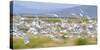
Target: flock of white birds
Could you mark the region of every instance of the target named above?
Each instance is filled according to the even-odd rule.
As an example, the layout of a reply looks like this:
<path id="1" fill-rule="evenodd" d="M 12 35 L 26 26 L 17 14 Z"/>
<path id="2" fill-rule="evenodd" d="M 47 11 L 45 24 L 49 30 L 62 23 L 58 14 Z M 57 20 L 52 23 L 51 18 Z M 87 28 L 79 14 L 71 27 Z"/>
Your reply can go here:
<path id="1" fill-rule="evenodd" d="M 25 44 L 29 43 L 29 38 L 26 33 L 28 33 L 28 32 L 33 34 L 34 35 L 41 35 L 45 34 L 46 35 L 53 40 L 58 41 L 61 37 L 62 36 L 66 37 L 64 38 L 69 38 L 78 37 L 79 38 L 84 36 L 85 37 L 96 37 L 97 30 L 96 32 L 97 26 L 97 22 L 92 20 L 93 19 L 89 19 L 88 23 L 80 23 L 82 24 L 78 23 L 71 23 L 65 22 L 68 20 L 64 19 L 61 19 L 60 22 L 51 22 L 45 21 L 38 17 L 34 18 L 33 18 L 32 22 L 25 21 L 27 20 L 27 17 L 25 17 L 17 16 L 17 20 L 16 18 L 13 22 L 13 33 L 12 31 L 13 36 L 20 37 L 23 39 Z M 21 27 L 25 27 L 26 30 L 19 28 Z"/>

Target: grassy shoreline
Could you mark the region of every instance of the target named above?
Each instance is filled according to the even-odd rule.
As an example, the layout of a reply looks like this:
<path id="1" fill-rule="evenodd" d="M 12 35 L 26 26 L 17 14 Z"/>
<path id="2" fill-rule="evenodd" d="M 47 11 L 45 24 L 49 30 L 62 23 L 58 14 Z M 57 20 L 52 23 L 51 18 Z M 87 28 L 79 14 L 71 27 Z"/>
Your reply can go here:
<path id="1" fill-rule="evenodd" d="M 13 49 L 17 49 L 30 48 L 42 48 L 51 47 L 55 47 L 68 46 L 73 46 L 77 45 L 76 42 L 76 40 L 79 38 L 72 38 L 62 39 L 59 41 L 54 41 L 49 38 L 46 36 L 31 36 L 29 40 L 30 42 L 29 43 L 25 45 L 22 39 L 20 38 L 13 38 Z M 90 45 L 97 44 L 97 42 L 96 38 L 89 38 L 85 39 L 89 42 L 85 42 L 87 43 L 82 45 Z M 81 44 L 80 43 L 80 45 L 81 45 Z"/>

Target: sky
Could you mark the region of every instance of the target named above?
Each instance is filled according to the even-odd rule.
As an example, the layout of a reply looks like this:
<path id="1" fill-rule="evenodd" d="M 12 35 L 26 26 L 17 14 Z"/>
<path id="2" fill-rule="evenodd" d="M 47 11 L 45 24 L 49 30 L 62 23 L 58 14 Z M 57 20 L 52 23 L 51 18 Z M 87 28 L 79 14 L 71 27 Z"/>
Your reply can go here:
<path id="1" fill-rule="evenodd" d="M 44 2 L 40 2 L 26 1 L 13 1 L 13 4 L 10 4 L 14 7 L 12 8 L 11 6 L 11 10 L 13 10 L 13 13 L 10 14 L 19 15 L 27 15 L 40 14 L 53 14 L 51 13 L 59 15 L 69 16 L 72 14 L 70 13 L 74 13 L 78 15 L 79 15 L 81 11 L 80 10 L 80 9 L 84 10 L 85 14 L 89 15 L 90 16 L 97 16 L 97 7 L 95 6 L 86 5 L 74 4 L 68 4 L 62 3 L 64 4 L 58 3 L 52 3 Z"/>
<path id="2" fill-rule="evenodd" d="M 70 4 L 63 4 L 53 3 L 49 3 L 39 2 L 25 1 L 14 1 L 13 4 L 13 11 L 14 13 L 18 12 L 22 12 L 27 11 L 25 12 L 32 11 L 38 12 L 43 11 L 47 11 L 61 9 L 66 8 L 70 8 L 75 6 L 79 6 L 80 5 Z"/>
<path id="3" fill-rule="evenodd" d="M 63 4 L 51 3 L 46 3 L 38 2 L 26 1 L 14 1 L 13 5 L 16 9 L 19 8 L 15 6 L 20 6 L 18 5 L 23 6 L 30 8 L 37 9 L 47 9 L 45 10 L 49 9 L 53 9 L 62 8 L 67 8 L 75 6 L 79 6 L 78 5 L 72 4 Z"/>

